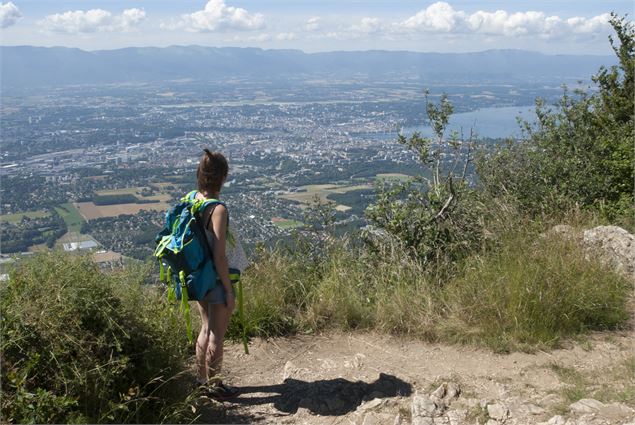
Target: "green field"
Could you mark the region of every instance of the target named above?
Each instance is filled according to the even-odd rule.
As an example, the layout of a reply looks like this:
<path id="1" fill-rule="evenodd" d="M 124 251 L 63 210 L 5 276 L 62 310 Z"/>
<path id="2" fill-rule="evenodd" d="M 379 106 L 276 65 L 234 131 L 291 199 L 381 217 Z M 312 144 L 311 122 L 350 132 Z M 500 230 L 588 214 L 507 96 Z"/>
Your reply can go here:
<path id="1" fill-rule="evenodd" d="M 0 215 L 0 221 L 4 221 L 13 224 L 20 222 L 23 217 L 34 218 L 41 218 L 49 216 L 51 214 L 45 210 L 37 210 L 35 211 L 31 211 L 12 214 Z"/>
<path id="2" fill-rule="evenodd" d="M 274 224 L 280 228 L 285 229 L 290 229 L 302 227 L 304 226 L 304 223 L 300 221 L 294 220 L 286 220 L 282 221 L 276 221 L 272 223 Z"/>
<path id="3" fill-rule="evenodd" d="M 412 176 L 400 173 L 381 173 L 376 175 L 376 179 L 392 180 L 405 181 L 406 181 L 412 178 Z"/>
<path id="4" fill-rule="evenodd" d="M 68 232 L 79 232 L 84 220 L 77 209 L 76 209 L 72 203 L 64 203 L 55 208 L 55 209 L 65 222 L 68 228 Z"/>

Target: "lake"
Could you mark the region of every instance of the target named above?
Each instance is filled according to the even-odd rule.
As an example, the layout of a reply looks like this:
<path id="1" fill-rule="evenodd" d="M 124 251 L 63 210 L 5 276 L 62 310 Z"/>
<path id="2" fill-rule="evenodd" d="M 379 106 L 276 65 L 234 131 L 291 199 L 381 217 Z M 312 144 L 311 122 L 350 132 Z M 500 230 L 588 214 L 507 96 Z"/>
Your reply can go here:
<path id="1" fill-rule="evenodd" d="M 514 106 L 512 107 L 496 107 L 484 108 L 469 112 L 463 113 L 457 113 L 452 115 L 446 131 L 446 136 L 449 136 L 451 130 L 463 131 L 464 137 L 469 137 L 470 128 L 473 128 L 479 137 L 493 138 L 517 137 L 521 136 L 520 128 L 516 120 L 519 115 L 525 120 L 532 122 L 536 120 L 535 110 L 535 106 Z M 432 136 L 433 132 L 430 126 L 419 126 L 415 127 L 404 127 L 403 134 L 408 135 L 415 131 L 419 131 L 423 136 Z"/>

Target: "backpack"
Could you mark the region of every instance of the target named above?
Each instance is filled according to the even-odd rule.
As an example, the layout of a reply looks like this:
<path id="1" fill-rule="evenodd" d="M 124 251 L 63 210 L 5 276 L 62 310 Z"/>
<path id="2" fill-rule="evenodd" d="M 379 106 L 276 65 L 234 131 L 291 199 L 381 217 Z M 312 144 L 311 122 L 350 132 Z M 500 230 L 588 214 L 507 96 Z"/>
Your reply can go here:
<path id="1" fill-rule="evenodd" d="M 167 211 L 165 225 L 155 238 L 157 244 L 154 255 L 159 262 L 160 271 L 159 276 L 160 281 L 167 283 L 168 290 L 167 295 L 168 302 L 174 302 L 180 299 L 180 311 L 185 316 L 188 339 L 193 340 L 192 334 L 189 301 L 203 300 L 207 292 L 213 289 L 217 283 L 218 275 L 214 266 L 212 254 L 206 237 L 202 214 L 207 206 L 215 204 L 226 205 L 217 199 L 196 199 L 196 189 L 185 195 L 179 202 Z"/>

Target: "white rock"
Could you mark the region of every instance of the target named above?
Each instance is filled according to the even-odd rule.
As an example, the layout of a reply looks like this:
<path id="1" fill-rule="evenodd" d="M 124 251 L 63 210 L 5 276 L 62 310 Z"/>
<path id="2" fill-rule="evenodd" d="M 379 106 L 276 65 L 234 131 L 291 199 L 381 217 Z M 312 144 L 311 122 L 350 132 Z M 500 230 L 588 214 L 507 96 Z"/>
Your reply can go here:
<path id="1" fill-rule="evenodd" d="M 547 425 L 564 425 L 566 421 L 564 417 L 560 415 L 557 415 L 553 417 L 547 422 Z"/>
<path id="2" fill-rule="evenodd" d="M 436 389 L 431 395 L 432 396 L 436 397 L 439 399 L 443 399 L 446 393 L 446 383 L 444 383 Z"/>
<path id="3" fill-rule="evenodd" d="M 371 400 L 358 406 L 357 411 L 361 412 L 371 410 L 380 406 L 383 404 L 383 399 L 377 398 L 375 398 Z"/>
<path id="4" fill-rule="evenodd" d="M 509 410 L 506 406 L 501 403 L 496 403 L 492 404 L 488 404 L 487 409 L 489 417 L 496 420 L 503 421 L 509 417 Z"/>
<path id="5" fill-rule="evenodd" d="M 446 387 L 446 394 L 445 396 L 446 400 L 451 399 L 458 398 L 461 392 L 460 387 L 457 383 L 451 382 L 449 382 Z"/>
<path id="6" fill-rule="evenodd" d="M 539 415 L 544 413 L 545 409 L 541 407 L 534 404 L 529 403 L 524 405 L 526 412 L 532 415 Z"/>
<path id="7" fill-rule="evenodd" d="M 291 377 L 297 372 L 297 368 L 291 361 L 287 361 L 284 367 L 282 379 L 283 381 Z"/>
<path id="8" fill-rule="evenodd" d="M 595 413 L 599 412 L 601 408 L 605 406 L 604 404 L 594 399 L 582 399 L 574 403 L 569 406 L 571 411 L 578 414 Z"/>
<path id="9" fill-rule="evenodd" d="M 619 272 L 632 279 L 635 268 L 635 236 L 631 234 L 626 230 L 616 226 L 599 226 L 592 229 L 586 230 L 583 235 L 583 243 L 587 251 L 587 255 L 591 257 L 598 257 L 601 261 L 614 267 Z"/>
<path id="10" fill-rule="evenodd" d="M 413 420 L 417 417 L 430 417 L 434 416 L 437 411 L 437 406 L 432 399 L 427 396 L 419 394 L 416 394 L 412 399 L 411 409 Z"/>

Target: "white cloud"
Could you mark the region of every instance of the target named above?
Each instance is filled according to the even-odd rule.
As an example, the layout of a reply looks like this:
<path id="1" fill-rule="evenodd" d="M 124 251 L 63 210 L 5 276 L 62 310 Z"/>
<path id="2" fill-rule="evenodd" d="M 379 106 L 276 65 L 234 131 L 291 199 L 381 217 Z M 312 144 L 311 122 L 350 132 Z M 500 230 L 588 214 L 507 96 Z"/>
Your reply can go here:
<path id="1" fill-rule="evenodd" d="M 184 29 L 191 32 L 207 32 L 237 30 L 256 30 L 264 28 L 265 24 L 263 15 L 259 13 L 251 14 L 245 9 L 227 6 L 223 0 L 209 0 L 203 10 L 188 14 L 183 15 L 180 22 L 175 27 Z M 163 26 L 166 28 L 170 26 Z"/>
<path id="2" fill-rule="evenodd" d="M 278 41 L 291 41 L 296 39 L 297 38 L 295 33 L 291 32 L 284 32 L 276 35 L 275 39 Z"/>
<path id="3" fill-rule="evenodd" d="M 307 21 L 305 27 L 307 31 L 311 32 L 319 30 L 322 26 L 321 19 L 319 16 L 313 16 L 315 17 L 310 17 Z"/>
<path id="4" fill-rule="evenodd" d="M 40 26 L 49 31 L 60 33 L 70 33 L 115 32 L 128 31 L 132 30 L 145 20 L 146 16 L 144 9 L 133 8 L 124 10 L 121 15 L 114 15 L 110 12 L 102 9 L 93 9 L 86 11 L 79 10 L 75 11 L 68 11 L 64 13 L 49 15 L 39 22 Z"/>
<path id="5" fill-rule="evenodd" d="M 23 16 L 17 7 L 13 2 L 6 3 L 0 4 L 0 28 L 6 28 L 13 25 Z"/>
<path id="6" fill-rule="evenodd" d="M 448 3 L 442 2 L 436 2 L 403 22 L 405 28 L 417 30 L 444 32 L 449 32 L 455 29 L 459 21 L 465 18 L 464 12 L 456 11 Z"/>
<path id="7" fill-rule="evenodd" d="M 354 25 L 351 28 L 352 31 L 355 32 L 367 34 L 376 33 L 382 29 L 382 25 L 379 19 L 377 18 L 363 17 L 360 24 Z"/>
<path id="8" fill-rule="evenodd" d="M 469 34 L 474 33 L 492 36 L 537 36 L 541 38 L 552 38 L 583 34 L 594 34 L 608 29 L 609 14 L 603 14 L 591 18 L 577 17 L 563 19 L 556 15 L 549 16 L 539 11 L 531 11 L 511 13 L 504 10 L 498 10 L 491 12 L 480 10 L 470 14 L 460 10 L 456 10 L 449 4 L 445 2 L 436 2 L 425 9 L 399 23 L 393 24 L 393 31 L 400 32 L 404 31 Z"/>

